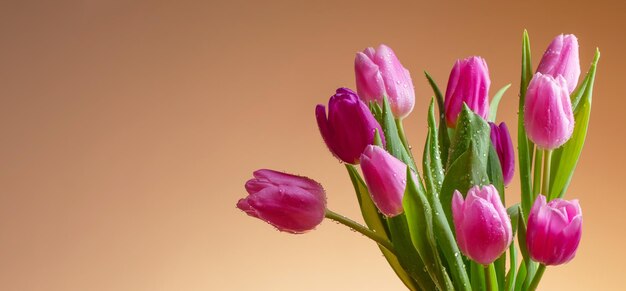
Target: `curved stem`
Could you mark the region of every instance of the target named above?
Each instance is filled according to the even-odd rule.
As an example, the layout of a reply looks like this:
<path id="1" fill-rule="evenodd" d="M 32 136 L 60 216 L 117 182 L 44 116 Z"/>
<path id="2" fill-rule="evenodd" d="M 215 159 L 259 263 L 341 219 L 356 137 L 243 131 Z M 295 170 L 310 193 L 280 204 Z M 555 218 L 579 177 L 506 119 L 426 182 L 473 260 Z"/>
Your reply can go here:
<path id="1" fill-rule="evenodd" d="M 540 264 L 532 281 L 532 282 L 527 290 L 529 291 L 533 291 L 536 290 L 544 272 L 545 272 L 546 266 L 547 265 L 541 264 Z"/>
<path id="2" fill-rule="evenodd" d="M 395 255 L 395 250 L 391 242 L 374 232 L 362 225 L 350 219 L 331 210 L 326 209 L 325 217 L 340 223 L 362 234 L 378 243 L 380 245 L 384 247 Z"/>
<path id="3" fill-rule="evenodd" d="M 544 155 L 543 171 L 542 194 L 545 195 L 550 201 L 550 180 L 551 162 L 552 150 L 545 150 Z"/>

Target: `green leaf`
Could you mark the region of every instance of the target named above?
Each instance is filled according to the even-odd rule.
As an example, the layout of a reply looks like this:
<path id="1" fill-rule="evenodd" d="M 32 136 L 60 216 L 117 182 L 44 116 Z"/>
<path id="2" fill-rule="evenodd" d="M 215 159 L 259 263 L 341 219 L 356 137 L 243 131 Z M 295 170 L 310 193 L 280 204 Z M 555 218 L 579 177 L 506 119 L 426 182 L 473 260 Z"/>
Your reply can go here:
<path id="1" fill-rule="evenodd" d="M 428 119 L 428 132 L 423 157 L 423 170 L 426 187 L 428 193 L 427 198 L 433 210 L 433 224 L 436 241 L 444 256 L 449 267 L 456 290 L 460 290 L 469 291 L 471 286 L 462 257 L 456 243 L 454 235 L 448 223 L 444 213 L 443 208 L 439 199 L 439 195 L 443 181 L 442 159 L 440 157 L 437 135 L 437 127 L 435 123 L 434 102 L 431 98 Z"/>
<path id="2" fill-rule="evenodd" d="M 487 156 L 490 144 L 491 144 L 490 135 L 490 127 L 486 121 L 481 117 L 473 112 L 465 103 L 457 121 L 457 125 L 455 135 L 449 150 L 448 163 L 449 166 L 460 156 L 467 151 L 471 142 L 478 155 L 483 157 L 486 165 Z"/>
<path id="3" fill-rule="evenodd" d="M 438 254 L 438 250 L 434 233 L 432 210 L 423 190 L 421 190 L 416 183 L 411 169 L 407 167 L 406 188 L 403 201 L 404 212 L 409 223 L 408 226 L 411 240 L 430 275 L 439 290 L 454 290 L 452 283 L 445 269 Z"/>
<path id="4" fill-rule="evenodd" d="M 559 197 L 563 197 L 571 181 L 585 141 L 590 118 L 593 90 L 597 65 L 600 55 L 599 51 L 597 50 L 591 66 L 583 82 L 579 87 L 581 94 L 580 102 L 577 102 L 577 106 L 574 111 L 575 125 L 574 131 L 571 138 L 562 147 L 555 150 L 552 159 L 551 183 L 549 196 L 549 200 Z"/>
<path id="5" fill-rule="evenodd" d="M 444 162 L 448 160 L 448 153 L 450 142 L 446 124 L 445 115 L 444 98 L 438 86 L 434 80 L 428 72 L 424 71 L 426 77 L 429 83 L 432 88 L 437 100 L 439 116 L 439 126 L 438 139 L 440 147 L 441 157 L 443 164 L 444 170 L 447 169 L 447 163 Z"/>
<path id="6" fill-rule="evenodd" d="M 383 98 L 383 104 L 381 116 L 381 120 L 379 122 L 383 130 L 386 142 L 386 150 L 392 155 L 411 167 L 412 170 L 416 172 L 417 170 L 414 162 L 404 146 L 400 137 L 398 133 L 398 129 L 387 98 L 385 95 Z"/>
<path id="7" fill-rule="evenodd" d="M 512 84 L 507 84 L 499 90 L 496 93 L 492 99 L 490 103 L 490 109 L 488 121 L 495 122 L 498 108 L 500 101 L 504 94 L 511 85 Z"/>
<path id="8" fill-rule="evenodd" d="M 532 152 L 534 148 L 534 145 L 527 137 L 524 126 L 524 112 L 525 96 L 528 85 L 532 77 L 532 69 L 530 43 L 528 34 L 525 29 L 523 34 L 522 57 L 522 64 L 518 112 L 518 155 L 520 175 L 521 193 L 522 208 L 525 214 L 529 212 L 532 202 L 531 165 L 532 159 Z"/>
<path id="9" fill-rule="evenodd" d="M 366 224 L 369 228 L 383 237 L 389 239 L 389 233 L 384 219 L 380 213 L 379 213 L 370 196 L 366 185 L 353 165 L 345 164 L 346 168 L 348 172 L 356 193 L 362 215 Z M 416 282 L 411 277 L 403 268 L 395 255 L 385 248 L 381 246 L 379 247 L 385 258 L 396 274 L 407 287 L 411 290 L 418 290 Z"/>
<path id="10" fill-rule="evenodd" d="M 395 248 L 400 263 L 410 276 L 414 279 L 423 290 L 435 290 L 436 286 L 431 274 L 427 271 L 426 264 L 417 251 L 410 236 L 409 224 L 405 213 L 387 219 L 388 226 L 391 234 L 391 240 Z"/>
<path id="11" fill-rule="evenodd" d="M 441 203 L 449 223 L 452 227 L 451 201 L 453 192 L 457 190 L 465 195 L 472 186 L 488 184 L 487 165 L 487 157 L 489 149 L 491 145 L 490 134 L 490 128 L 487 122 L 473 112 L 465 105 L 458 118 L 456 131 L 448 159 L 448 170 L 445 176 L 440 195 Z"/>
<path id="12" fill-rule="evenodd" d="M 440 154 L 437 136 L 437 128 L 435 123 L 434 104 L 434 100 L 431 99 L 428 118 L 428 130 L 426 142 L 424 149 L 423 160 L 423 171 L 427 189 L 430 194 L 437 194 L 440 192 L 444 177 L 441 155 Z"/>
<path id="13" fill-rule="evenodd" d="M 451 210 L 451 201 L 454 191 L 457 190 L 465 195 L 470 188 L 475 185 L 482 185 L 486 184 L 488 179 L 484 159 L 474 145 L 470 142 L 470 147 L 451 165 L 444 179 L 440 196 L 441 203 L 445 214 L 449 224 L 452 228 L 453 224 Z"/>

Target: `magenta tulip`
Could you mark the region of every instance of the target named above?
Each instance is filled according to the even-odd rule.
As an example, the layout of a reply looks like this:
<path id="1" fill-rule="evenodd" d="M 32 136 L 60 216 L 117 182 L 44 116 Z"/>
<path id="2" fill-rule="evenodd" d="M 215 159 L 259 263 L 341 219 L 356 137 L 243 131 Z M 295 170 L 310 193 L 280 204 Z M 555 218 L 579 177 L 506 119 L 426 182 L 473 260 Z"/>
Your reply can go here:
<path id="1" fill-rule="evenodd" d="M 547 203 L 545 196 L 539 195 L 534 203 L 529 215 L 527 227 L 526 242 L 528 250 L 532 259 L 545 265 L 558 265 L 563 264 L 573 259 L 579 244 L 582 233 L 582 212 L 578 200 L 573 200 L 569 201 L 560 199 L 555 199 Z"/>
<path id="2" fill-rule="evenodd" d="M 572 135 L 574 127 L 574 119 L 571 102 L 567 88 L 567 81 L 561 76 L 554 77 L 536 72 L 527 89 L 524 110 L 524 123 L 526 132 L 529 138 L 542 149 L 554 149 L 559 147 L 565 143 Z"/>
<path id="3" fill-rule="evenodd" d="M 465 199 L 459 191 L 455 191 L 452 201 L 452 211 L 456 234 L 456 238 L 460 249 L 466 256 L 479 263 L 485 265 L 490 264 L 506 251 L 512 240 L 512 229 L 510 220 L 502 203 L 497 190 L 493 185 L 487 185 L 482 188 L 475 186 L 469 190 Z"/>
<path id="4" fill-rule="evenodd" d="M 392 217 L 402 213 L 403 209 L 402 201 L 406 186 L 406 177 L 407 165 L 390 154 L 382 148 L 378 146 L 368 145 L 361 156 L 361 167 L 364 179 L 366 183 L 371 196 L 372 200 L 379 210 L 382 213 L 388 217 Z"/>
<path id="5" fill-rule="evenodd" d="M 380 45 L 377 50 L 371 47 L 367 48 L 362 52 L 357 53 L 355 59 L 355 71 L 357 91 L 361 99 L 365 102 L 374 101 L 382 105 L 383 96 L 387 96 L 394 116 L 399 119 L 406 117 L 413 109 L 415 102 L 415 97 L 414 88 L 410 74 L 408 70 L 404 68 L 391 48 L 385 45 Z"/>
<path id="6" fill-rule="evenodd" d="M 354 92 L 346 88 L 339 88 L 329 101 L 329 110 L 327 118 L 325 108 L 322 104 L 316 106 L 316 116 L 319 129 L 322 136 L 326 144 L 330 150 L 336 157 L 345 162 L 351 164 L 358 164 L 360 156 L 366 146 L 374 143 L 375 132 L 377 129 L 384 145 L 385 143 L 383 132 L 381 127 L 368 108 L 358 97 Z"/>
<path id="7" fill-rule="evenodd" d="M 486 119 L 489 111 L 489 105 L 488 94 L 490 86 L 490 81 L 488 68 L 485 59 L 475 56 L 461 60 L 457 60 L 450 74 L 444 102 L 446 120 L 447 126 L 455 129 L 458 117 L 462 109 L 464 103 L 475 113 Z"/>
<path id="8" fill-rule="evenodd" d="M 515 166 L 514 156 L 515 156 L 512 140 L 507 127 L 503 121 L 499 126 L 494 123 L 490 122 L 489 123 L 491 130 L 490 134 L 492 143 L 497 153 L 501 167 L 503 176 L 504 184 L 507 185 L 511 182 L 514 174 Z"/>
<path id="9" fill-rule="evenodd" d="M 573 34 L 565 35 L 561 34 L 554 38 L 546 50 L 538 67 L 537 72 L 550 75 L 555 78 L 560 75 L 565 79 L 567 83 L 568 93 L 572 93 L 576 87 L 581 71 L 579 61 L 579 47 L 577 39 Z"/>
<path id="10" fill-rule="evenodd" d="M 249 215 L 260 219 L 274 226 L 281 231 L 292 233 L 303 233 L 313 229 L 322 222 L 325 216 L 326 206 L 326 198 L 325 193 L 321 185 L 315 181 L 308 178 L 265 169 L 253 172 L 254 178 L 246 182 L 245 187 L 250 196 L 239 200 L 237 207 Z"/>

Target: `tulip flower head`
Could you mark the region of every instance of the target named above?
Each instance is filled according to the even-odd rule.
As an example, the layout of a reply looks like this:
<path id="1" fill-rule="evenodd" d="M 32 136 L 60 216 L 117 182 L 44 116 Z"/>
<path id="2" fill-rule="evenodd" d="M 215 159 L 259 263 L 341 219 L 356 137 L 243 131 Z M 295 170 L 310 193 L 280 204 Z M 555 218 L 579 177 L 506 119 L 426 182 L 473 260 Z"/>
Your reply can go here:
<path id="1" fill-rule="evenodd" d="M 379 210 L 382 213 L 388 217 L 392 217 L 402 213 L 403 209 L 402 201 L 406 186 L 406 177 L 407 165 L 387 152 L 382 148 L 378 146 L 368 145 L 361 156 L 361 167 L 364 179 L 366 183 L 371 196 L 372 200 Z"/>
<path id="2" fill-rule="evenodd" d="M 566 263 L 573 259 L 579 244 L 582 233 L 582 212 L 577 199 L 569 201 L 561 199 L 555 199 L 547 203 L 545 196 L 539 195 L 534 203 L 529 215 L 526 236 L 526 242 L 529 253 L 532 259 L 545 265 L 558 265 Z"/>
<path id="3" fill-rule="evenodd" d="M 507 185 L 511 182 L 514 174 L 515 166 L 514 156 L 515 156 L 513 145 L 507 126 L 503 121 L 500 125 L 496 125 L 495 123 L 489 122 L 491 129 L 490 135 L 492 143 L 497 153 L 502 170 L 504 184 Z"/>
<path id="4" fill-rule="evenodd" d="M 488 265 L 497 259 L 502 253 L 506 251 L 512 240 L 512 229 L 510 220 L 500 199 L 497 189 L 492 185 L 487 185 L 482 188 L 475 186 L 469 190 L 465 199 L 459 191 L 455 191 L 452 200 L 452 211 L 456 234 L 456 238 L 460 249 L 466 256 L 479 263 L 484 265 Z"/>
<path id="5" fill-rule="evenodd" d="M 530 82 L 526 93 L 524 109 L 524 123 L 526 132 L 530 140 L 536 144 L 542 149 L 554 149 L 559 147 L 569 140 L 573 132 L 574 126 L 574 119 L 571 102 L 567 88 L 567 81 L 561 76 L 554 77 L 540 73 L 536 73 Z"/>
<path id="6" fill-rule="evenodd" d="M 326 144 L 330 150 L 336 157 L 345 162 L 351 164 L 358 164 L 360 155 L 367 145 L 373 144 L 376 130 L 380 133 L 384 132 L 368 108 L 358 97 L 352 90 L 345 88 L 339 88 L 334 96 L 330 98 L 329 103 L 328 118 L 326 115 L 326 109 L 322 104 L 316 106 L 316 118 L 320 132 Z M 383 144 L 385 144 L 384 136 L 380 134 Z"/>
<path id="7" fill-rule="evenodd" d="M 566 80 L 568 92 L 570 95 L 576 87 L 581 71 L 579 61 L 579 46 L 577 38 L 573 35 L 570 34 L 566 35 L 561 34 L 554 38 L 544 53 L 544 54 L 538 67 L 537 72 L 550 75 L 555 78 L 560 75 Z"/>
<path id="8" fill-rule="evenodd" d="M 385 45 L 380 45 L 377 50 L 371 47 L 367 48 L 362 52 L 357 53 L 355 59 L 355 72 L 357 91 L 360 98 L 367 103 L 374 101 L 382 105 L 383 96 L 387 96 L 394 116 L 399 119 L 406 117 L 413 109 L 415 102 L 415 95 L 413 83 L 410 74 L 408 70 L 404 68 L 391 48 Z"/>
<path id="9" fill-rule="evenodd" d="M 326 198 L 325 193 L 321 185 L 315 181 L 308 178 L 265 169 L 254 171 L 254 178 L 248 181 L 244 186 L 250 195 L 238 201 L 237 207 L 248 215 L 262 220 L 274 226 L 281 231 L 292 233 L 303 233 L 313 229 L 324 220 L 326 208 Z"/>
<path id="10" fill-rule="evenodd" d="M 475 56 L 461 60 L 457 60 L 450 74 L 444 102 L 446 120 L 448 127 L 455 129 L 458 117 L 462 109 L 464 103 L 475 113 L 486 119 L 489 111 L 489 105 L 488 94 L 490 86 L 490 81 L 488 68 L 485 59 Z"/>

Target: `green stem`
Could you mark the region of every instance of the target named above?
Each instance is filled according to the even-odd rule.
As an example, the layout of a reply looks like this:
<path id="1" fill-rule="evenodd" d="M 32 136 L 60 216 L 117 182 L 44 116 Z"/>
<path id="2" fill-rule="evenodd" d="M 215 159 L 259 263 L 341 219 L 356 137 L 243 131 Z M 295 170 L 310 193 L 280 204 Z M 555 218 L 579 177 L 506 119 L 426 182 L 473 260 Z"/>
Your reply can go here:
<path id="1" fill-rule="evenodd" d="M 395 250 L 391 242 L 385 238 L 381 236 L 362 225 L 344 216 L 330 210 L 326 209 L 325 217 L 340 223 L 362 234 L 378 243 L 380 245 L 384 247 L 396 256 Z"/>
<path id="2" fill-rule="evenodd" d="M 487 291 L 495 291 L 499 290 L 497 280 L 493 263 L 492 264 L 486 265 L 484 266 L 484 270 L 486 283 L 486 287 Z"/>
<path id="3" fill-rule="evenodd" d="M 542 264 L 540 264 L 537 270 L 532 282 L 527 290 L 529 291 L 533 291 L 537 288 L 540 281 L 545 271 L 546 267 L 546 265 Z"/>
<path id="4" fill-rule="evenodd" d="M 402 119 L 395 119 L 395 121 L 399 136 L 402 143 L 406 150 L 409 154 L 412 160 L 414 160 L 412 152 L 407 140 L 406 137 L 404 130 L 403 125 Z"/>
<path id="5" fill-rule="evenodd" d="M 533 192 L 530 203 L 531 206 L 540 192 L 541 182 L 542 157 L 542 151 L 538 149 L 536 149 L 535 154 L 533 168 L 534 166 L 533 185 Z"/>
<path id="6" fill-rule="evenodd" d="M 549 198 L 550 194 L 550 178 L 552 150 L 545 150 L 544 153 L 543 175 L 542 190 L 542 194 Z"/>

